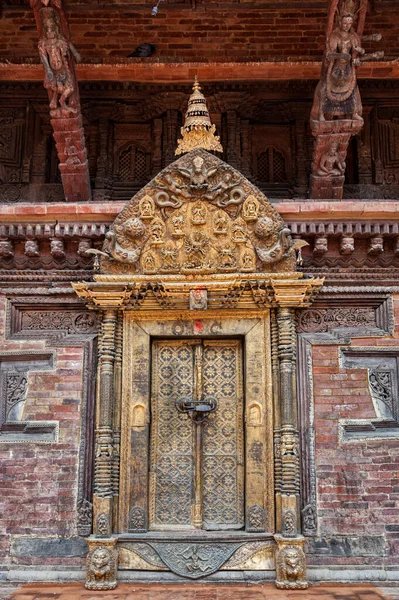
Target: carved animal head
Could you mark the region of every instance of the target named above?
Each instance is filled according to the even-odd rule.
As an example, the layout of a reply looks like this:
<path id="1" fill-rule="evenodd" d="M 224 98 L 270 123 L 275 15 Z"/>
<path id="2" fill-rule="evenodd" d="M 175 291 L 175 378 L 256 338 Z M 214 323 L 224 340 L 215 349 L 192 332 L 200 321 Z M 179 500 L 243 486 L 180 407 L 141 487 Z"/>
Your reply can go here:
<path id="1" fill-rule="evenodd" d="M 91 563 L 96 570 L 101 570 L 108 566 L 111 557 L 110 553 L 107 549 L 103 548 L 96 548 L 93 552 L 91 559 Z"/>
<path id="2" fill-rule="evenodd" d="M 292 575 L 296 575 L 301 569 L 302 563 L 302 559 L 300 553 L 298 549 L 293 547 L 288 547 L 281 551 L 285 569 L 288 576 Z"/>
<path id="3" fill-rule="evenodd" d="M 274 228 L 274 223 L 272 219 L 268 217 L 261 217 L 258 221 L 256 225 L 255 230 L 256 235 L 260 238 L 266 238 L 273 232 Z"/>
<path id="4" fill-rule="evenodd" d="M 141 237 L 144 233 L 145 227 L 142 221 L 138 218 L 131 218 L 126 221 L 124 225 L 124 232 L 128 237 L 133 238 Z"/>

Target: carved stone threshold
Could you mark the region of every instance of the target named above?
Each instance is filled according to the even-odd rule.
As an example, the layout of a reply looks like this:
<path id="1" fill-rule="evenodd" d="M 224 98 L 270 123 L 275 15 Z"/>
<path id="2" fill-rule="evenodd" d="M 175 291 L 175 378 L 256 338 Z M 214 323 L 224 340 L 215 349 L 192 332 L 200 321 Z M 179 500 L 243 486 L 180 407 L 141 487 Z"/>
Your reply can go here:
<path id="1" fill-rule="evenodd" d="M 214 531 L 194 530 L 177 531 L 150 531 L 143 533 L 127 533 L 117 534 L 118 542 L 137 541 L 158 541 L 162 542 L 169 541 L 184 541 L 188 540 L 194 542 L 218 541 L 235 542 L 241 542 L 248 541 L 252 542 L 261 541 L 274 540 L 274 534 L 270 533 L 250 533 L 242 530 L 237 531 L 233 530 L 229 531 Z"/>
<path id="2" fill-rule="evenodd" d="M 180 82 L 185 83 L 192 80 L 192 72 L 197 73 L 199 80 L 204 82 L 241 80 L 245 81 L 270 80 L 318 80 L 320 73 L 320 62 L 222 62 L 218 63 L 206 62 L 165 63 L 153 62 L 138 62 L 136 58 L 130 61 L 126 59 L 120 62 L 114 59 L 107 63 L 105 58 L 102 64 L 79 64 L 76 68 L 77 76 L 79 81 L 124 81 L 170 83 Z M 40 64 L 20 64 L 0 63 L 0 79 L 4 81 L 41 81 L 43 77 L 43 71 Z M 399 63 L 395 61 L 368 62 L 360 67 L 358 73 L 358 79 L 399 79 Z"/>
<path id="3" fill-rule="evenodd" d="M 155 283 L 152 276 L 101 275 L 95 276 L 95 282 L 73 283 L 73 287 L 78 295 L 93 307 L 114 308 L 132 308 L 152 311 L 168 309 L 183 311 L 190 311 L 190 291 L 200 289 L 207 292 L 207 310 L 197 311 L 207 316 L 212 309 L 243 309 L 247 311 L 261 311 L 274 306 L 303 307 L 310 305 L 312 298 L 319 290 L 323 283 L 323 279 L 317 278 L 305 279 L 301 273 L 281 274 L 231 274 L 203 277 L 199 276 L 187 281 L 186 276 L 163 276 Z"/>

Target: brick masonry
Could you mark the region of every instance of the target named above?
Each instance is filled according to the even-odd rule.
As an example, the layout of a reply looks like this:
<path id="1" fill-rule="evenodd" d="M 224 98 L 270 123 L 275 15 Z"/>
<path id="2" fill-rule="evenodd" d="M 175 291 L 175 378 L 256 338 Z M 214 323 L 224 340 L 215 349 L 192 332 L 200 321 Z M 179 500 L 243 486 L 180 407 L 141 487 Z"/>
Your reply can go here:
<path id="1" fill-rule="evenodd" d="M 375 413 L 370 395 L 366 369 L 344 369 L 339 367 L 339 345 L 314 345 L 313 350 L 313 375 L 315 410 L 316 446 L 316 467 L 319 527 L 319 536 L 310 546 L 315 555 L 310 559 L 311 564 L 340 564 L 384 566 L 391 567 L 399 564 L 399 530 L 398 521 L 399 499 L 399 439 L 340 441 L 338 435 L 338 424 L 341 419 L 360 419 L 375 418 Z M 399 346 L 399 295 L 394 296 L 395 332 L 391 338 L 352 338 L 351 345 L 358 347 L 386 347 Z"/>
<path id="2" fill-rule="evenodd" d="M 91 10 L 88 2 L 68 2 L 68 15 L 72 40 L 84 59 L 96 60 L 114 57 L 126 57 L 141 43 L 157 44 L 157 52 L 154 56 L 157 60 L 174 59 L 181 61 L 209 60 L 213 61 L 290 60 L 321 60 L 325 40 L 326 6 L 306 10 L 287 8 L 260 8 L 255 11 L 253 3 L 237 10 L 232 2 L 230 10 L 222 9 L 217 3 L 198 2 L 196 11 L 161 5 L 158 15 L 155 19 L 151 17 L 152 3 L 140 10 L 123 9 Z M 9 59 L 27 57 L 37 57 L 37 34 L 32 11 L 19 7 L 5 8 L 0 23 L 0 56 Z M 369 11 L 365 35 L 379 30 L 384 36 L 384 46 L 388 57 L 396 57 L 399 51 L 398 25 L 388 7 L 383 11 Z"/>
<path id="3" fill-rule="evenodd" d="M 2 491 L 0 501 L 0 565 L 81 565 L 83 558 L 79 540 L 71 540 L 57 551 L 50 541 L 43 550 L 43 542 L 35 542 L 34 538 L 55 538 L 62 536 L 76 539 L 76 504 L 78 473 L 78 457 L 81 421 L 80 408 L 82 393 L 82 369 L 83 347 L 65 347 L 56 348 L 55 370 L 51 371 L 32 371 L 28 376 L 28 388 L 25 412 L 26 420 L 59 421 L 59 441 L 51 444 L 32 444 L 26 443 L 0 444 L 0 487 Z M 47 349 L 45 341 L 41 339 L 25 341 L 5 340 L 5 298 L 0 297 L 0 342 L 2 350 L 15 352 Z"/>

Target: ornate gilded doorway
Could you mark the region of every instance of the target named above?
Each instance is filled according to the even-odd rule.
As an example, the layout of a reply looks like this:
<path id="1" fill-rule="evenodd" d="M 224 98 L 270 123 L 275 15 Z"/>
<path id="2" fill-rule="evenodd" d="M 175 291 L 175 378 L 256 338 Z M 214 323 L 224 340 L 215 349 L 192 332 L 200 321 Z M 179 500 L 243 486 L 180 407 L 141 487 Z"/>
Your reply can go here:
<path id="1" fill-rule="evenodd" d="M 93 535 L 88 538 L 87 588 L 107 590 L 116 586 L 117 569 L 133 578 L 152 571 L 157 582 L 163 570 L 170 577 L 198 578 L 234 569 L 244 581 L 249 572 L 258 572 L 258 580 L 275 567 L 277 587 L 306 588 L 307 582 L 300 514 L 300 454 L 295 389 L 295 309 L 308 306 L 323 282 L 296 272 L 295 244 L 283 220 L 261 191 L 236 170 L 205 150 L 221 151 L 197 82 L 191 97 L 178 153 L 187 153 L 162 171 L 121 210 L 108 233 L 102 251 L 96 250 L 97 270 L 94 281 L 74 284 L 74 289 L 101 316 L 99 356 L 93 507 Z"/>
<path id="2" fill-rule="evenodd" d="M 240 340 L 157 340 L 153 342 L 150 453 L 150 507 L 149 530 L 197 529 L 212 530 L 238 530 L 244 528 L 244 437 L 243 414 L 242 354 Z M 196 419 L 183 409 L 200 400 L 207 409 L 214 402 L 214 409 L 208 414 L 201 413 Z"/>

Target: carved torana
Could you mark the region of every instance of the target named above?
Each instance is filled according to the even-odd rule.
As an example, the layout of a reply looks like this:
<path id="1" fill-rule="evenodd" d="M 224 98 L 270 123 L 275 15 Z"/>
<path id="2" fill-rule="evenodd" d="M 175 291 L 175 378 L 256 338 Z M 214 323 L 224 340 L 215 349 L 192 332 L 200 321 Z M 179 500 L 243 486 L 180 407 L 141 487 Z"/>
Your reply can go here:
<path id="1" fill-rule="evenodd" d="M 106 239 L 101 256 L 101 267 L 104 272 L 122 274 L 203 274 L 240 272 L 244 273 L 292 271 L 295 267 L 295 252 L 289 230 L 262 193 L 239 173 L 220 160 L 201 149 L 190 152 L 170 165 L 130 201 L 117 217 Z"/>

